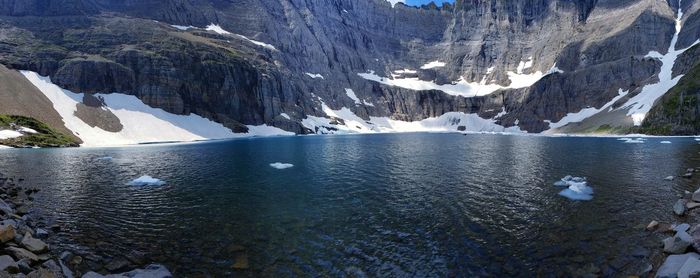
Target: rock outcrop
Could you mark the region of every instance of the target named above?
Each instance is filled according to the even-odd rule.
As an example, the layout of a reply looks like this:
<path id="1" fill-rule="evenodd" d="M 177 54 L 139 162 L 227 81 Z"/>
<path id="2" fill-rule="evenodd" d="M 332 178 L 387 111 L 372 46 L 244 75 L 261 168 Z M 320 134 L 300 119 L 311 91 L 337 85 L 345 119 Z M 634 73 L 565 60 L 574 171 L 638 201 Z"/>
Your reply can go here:
<path id="1" fill-rule="evenodd" d="M 101 93 L 119 92 L 135 95 L 149 105 L 177 114 L 195 113 L 219 122 L 238 132 L 246 132 L 245 124 L 268 124 L 298 133 L 311 132 L 299 122 L 308 116 L 326 116 L 321 107 L 321 101 L 333 109 L 348 108 L 358 116 L 367 119 L 371 116 L 413 121 L 457 111 L 492 118 L 504 108 L 507 114 L 498 118 L 498 123 L 506 127 L 516 126 L 531 133 L 549 129 L 548 121 L 556 122 L 568 114 L 590 107 L 600 107 L 615 97 L 620 89 L 630 92 L 616 107 L 639 92 L 640 86 L 654 81 L 661 65 L 658 60 L 644 57 L 650 51 L 665 52 L 674 33 L 677 1 L 634 0 L 622 1 L 603 0 L 578 1 L 560 0 L 476 1 L 458 0 L 453 4 L 412 7 L 400 4 L 394 6 L 383 0 L 317 1 L 294 0 L 192 1 L 22 0 L 3 0 L 0 10 L 0 63 L 14 69 L 31 70 L 52 78 L 55 83 L 74 92 Z M 506 87 L 514 83 L 509 72 L 526 75 L 551 73 L 532 85 L 523 88 L 498 90 L 490 95 L 466 98 L 437 91 L 421 91 L 380 84 L 357 75 L 370 71 L 388 78 L 403 68 L 414 72 L 396 78 L 413 77 L 443 85 L 462 80 Z M 681 45 L 688 45 L 700 35 L 698 3 L 689 0 L 681 2 L 687 12 Z M 622 129 L 630 127 L 632 122 L 623 116 L 599 121 L 590 128 L 611 124 Z M 351 88 L 359 98 L 374 105 L 357 105 L 344 91 Z M 213 23 L 230 34 L 204 30 Z M 420 67 L 432 61 L 445 62 L 441 67 Z M 170 25 L 198 27 L 185 30 Z M 680 67 L 678 73 L 685 73 L 690 67 Z M 291 119 L 278 117 L 283 113 Z"/>

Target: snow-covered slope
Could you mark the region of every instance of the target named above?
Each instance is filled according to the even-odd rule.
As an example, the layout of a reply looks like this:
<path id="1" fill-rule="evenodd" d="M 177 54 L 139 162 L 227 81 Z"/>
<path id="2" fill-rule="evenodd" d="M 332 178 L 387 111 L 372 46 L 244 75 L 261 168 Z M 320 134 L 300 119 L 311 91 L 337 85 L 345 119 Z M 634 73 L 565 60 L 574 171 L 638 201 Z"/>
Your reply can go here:
<path id="1" fill-rule="evenodd" d="M 83 141 L 82 146 L 111 146 L 158 142 L 181 141 L 191 141 L 252 136 L 290 135 L 294 134 L 277 128 L 266 126 L 249 126 L 249 133 L 241 134 L 234 133 L 229 129 L 220 124 L 194 114 L 186 115 L 178 115 L 169 113 L 161 109 L 153 108 L 145 104 L 135 96 L 116 93 L 108 94 L 96 94 L 95 96 L 103 99 L 105 106 L 101 108 L 116 116 L 123 127 L 119 132 L 112 132 L 91 126 L 75 115 L 78 107 L 83 101 L 83 95 L 62 89 L 51 82 L 49 78 L 30 71 L 20 72 L 51 101 L 55 110 L 60 114 L 66 126 L 70 130 Z"/>
<path id="2" fill-rule="evenodd" d="M 370 117 L 369 121 L 365 120 L 358 116 L 349 109 L 345 107 L 338 110 L 331 109 L 326 104 L 322 102 L 322 108 L 327 117 L 323 117 L 309 116 L 301 122 L 303 125 L 318 134 L 341 134 L 364 133 L 393 133 L 416 132 L 487 132 L 510 133 L 523 133 L 518 127 L 512 127 L 506 128 L 496 123 L 496 119 L 484 119 L 475 114 L 469 114 L 458 112 L 450 112 L 437 117 L 411 122 L 395 120 L 385 117 Z"/>

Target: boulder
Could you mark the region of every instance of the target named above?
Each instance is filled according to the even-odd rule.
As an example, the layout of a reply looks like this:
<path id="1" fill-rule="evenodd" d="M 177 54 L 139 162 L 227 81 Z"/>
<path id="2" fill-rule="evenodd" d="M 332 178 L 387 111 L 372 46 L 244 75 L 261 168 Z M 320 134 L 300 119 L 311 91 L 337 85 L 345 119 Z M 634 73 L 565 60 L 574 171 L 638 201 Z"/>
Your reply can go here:
<path id="1" fill-rule="evenodd" d="M 676 215 L 680 216 L 684 215 L 686 211 L 686 207 L 687 201 L 683 199 L 679 199 L 673 206 L 673 211 Z"/>
<path id="2" fill-rule="evenodd" d="M 31 234 L 28 231 L 24 236 L 20 244 L 28 250 L 34 253 L 44 253 L 48 251 L 48 245 L 39 239 L 33 238 Z"/>
<path id="3" fill-rule="evenodd" d="M 14 239 L 15 237 L 15 230 L 14 226 L 7 224 L 4 224 L 0 225 L 0 241 L 1 243 L 5 243 Z"/>
<path id="4" fill-rule="evenodd" d="M 686 223 L 682 223 L 682 224 L 675 225 L 673 229 L 674 231 L 678 232 L 680 231 L 687 232 L 690 227 L 690 225 Z"/>
<path id="5" fill-rule="evenodd" d="M 692 237 L 685 231 L 679 231 L 672 237 L 667 238 L 663 240 L 664 249 L 663 247 L 664 252 L 674 254 L 680 254 L 685 252 L 692 243 L 693 241 Z"/>
<path id="6" fill-rule="evenodd" d="M 35 269 L 32 269 L 30 265 L 30 261 L 26 259 L 24 259 L 17 261 L 17 263 L 18 266 L 20 271 L 25 274 L 28 274 L 34 270 Z"/>
<path id="7" fill-rule="evenodd" d="M 0 256 L 0 271 L 4 271 L 10 273 L 18 273 L 20 269 L 19 268 L 17 264 L 12 257 L 11 257 L 7 255 L 4 255 Z"/>
<path id="8" fill-rule="evenodd" d="M 48 233 L 45 229 L 37 228 L 35 232 L 35 236 L 38 238 L 42 238 L 43 239 L 47 238 L 49 234 Z"/>
<path id="9" fill-rule="evenodd" d="M 656 273 L 655 277 L 660 278 L 675 278 L 679 277 L 678 274 L 682 268 L 688 260 L 696 260 L 700 259 L 700 255 L 696 253 L 687 253 L 680 255 L 672 255 L 668 256 L 664 262 L 659 268 Z"/>
<path id="10" fill-rule="evenodd" d="M 19 260 L 26 259 L 29 261 L 30 265 L 35 263 L 39 260 L 38 256 L 31 252 L 25 249 L 17 247 L 11 246 L 4 249 L 7 253 L 11 254 L 15 259 Z"/>
<path id="11" fill-rule="evenodd" d="M 107 263 L 109 264 L 105 265 L 105 269 L 113 273 L 118 271 L 122 271 L 129 268 L 129 261 L 126 260 L 122 258 L 117 258 Z"/>
<path id="12" fill-rule="evenodd" d="M 687 209 L 694 209 L 698 207 L 700 207 L 700 203 L 691 201 L 686 204 Z"/>
<path id="13" fill-rule="evenodd" d="M 692 201 L 696 202 L 700 202 L 700 188 L 694 192 L 692 196 Z"/>
<path id="14" fill-rule="evenodd" d="M 26 276 L 28 278 L 57 278 L 57 276 L 50 270 L 44 268 L 40 268 L 38 269 L 33 271 Z"/>
<path id="15" fill-rule="evenodd" d="M 700 259 L 688 259 L 683 265 L 680 269 L 678 273 L 678 277 L 699 277 L 700 273 Z"/>

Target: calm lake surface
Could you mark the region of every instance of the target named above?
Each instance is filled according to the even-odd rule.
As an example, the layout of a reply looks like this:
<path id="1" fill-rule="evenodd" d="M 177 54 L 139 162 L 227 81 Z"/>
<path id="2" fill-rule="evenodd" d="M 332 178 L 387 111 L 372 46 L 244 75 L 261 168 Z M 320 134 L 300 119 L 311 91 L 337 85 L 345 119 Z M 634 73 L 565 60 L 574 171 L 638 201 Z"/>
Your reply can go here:
<path id="1" fill-rule="evenodd" d="M 590 138 L 441 134 L 391 134 L 387 135 L 313 136 L 249 139 L 193 144 L 113 148 L 0 150 L 0 173 L 26 179 L 21 183 L 41 188 L 32 212 L 43 216 L 47 225 L 58 223 L 64 230 L 49 240 L 56 249 L 73 250 L 95 266 L 135 250 L 145 253 L 149 261 L 165 264 L 176 276 L 363 277 L 442 277 L 570 275 L 592 264 L 613 277 L 635 267 L 634 262 L 648 260 L 660 244 L 657 237 L 646 234 L 642 228 L 652 220 L 676 222 L 670 208 L 684 190 L 695 190 L 691 182 L 680 179 L 670 182 L 662 178 L 683 173 L 687 167 L 700 166 L 700 145 L 691 138 L 648 138 L 644 144 L 628 144 L 613 138 Z M 561 189 L 551 184 L 566 175 L 585 176 L 595 191 L 592 201 L 573 201 L 558 195 Z M 127 182 L 146 174 L 168 182 L 162 186 L 128 186 Z M 250 269 L 237 271 L 231 265 L 247 257 Z M 282 170 L 268 166 L 273 162 L 293 163 L 294 167 Z M 659 144 L 667 139 L 673 144 Z M 99 160 L 107 155 L 114 159 Z"/>

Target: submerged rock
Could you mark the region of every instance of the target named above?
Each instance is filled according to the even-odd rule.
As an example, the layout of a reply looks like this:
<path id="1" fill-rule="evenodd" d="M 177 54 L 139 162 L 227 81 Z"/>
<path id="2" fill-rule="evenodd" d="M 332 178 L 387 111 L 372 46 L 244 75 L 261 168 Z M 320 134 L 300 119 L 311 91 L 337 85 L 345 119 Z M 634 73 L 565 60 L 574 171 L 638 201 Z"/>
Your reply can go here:
<path id="1" fill-rule="evenodd" d="M 683 199 L 679 199 L 673 206 L 673 211 L 676 215 L 680 216 L 684 215 L 686 211 L 686 207 L 687 201 Z"/>
<path id="2" fill-rule="evenodd" d="M 651 221 L 647 226 L 646 229 L 651 231 L 657 228 L 659 224 L 659 222 L 655 220 Z"/>
<path id="3" fill-rule="evenodd" d="M 674 180 L 674 176 L 668 176 L 664 179 L 668 181 L 673 181 Z"/>
<path id="4" fill-rule="evenodd" d="M 162 265 L 156 264 L 151 264 L 142 269 L 136 269 L 131 271 L 118 274 L 102 275 L 98 273 L 92 271 L 84 274 L 81 278 L 125 278 L 129 277 L 158 278 L 171 278 L 173 277 L 170 271 Z"/>

